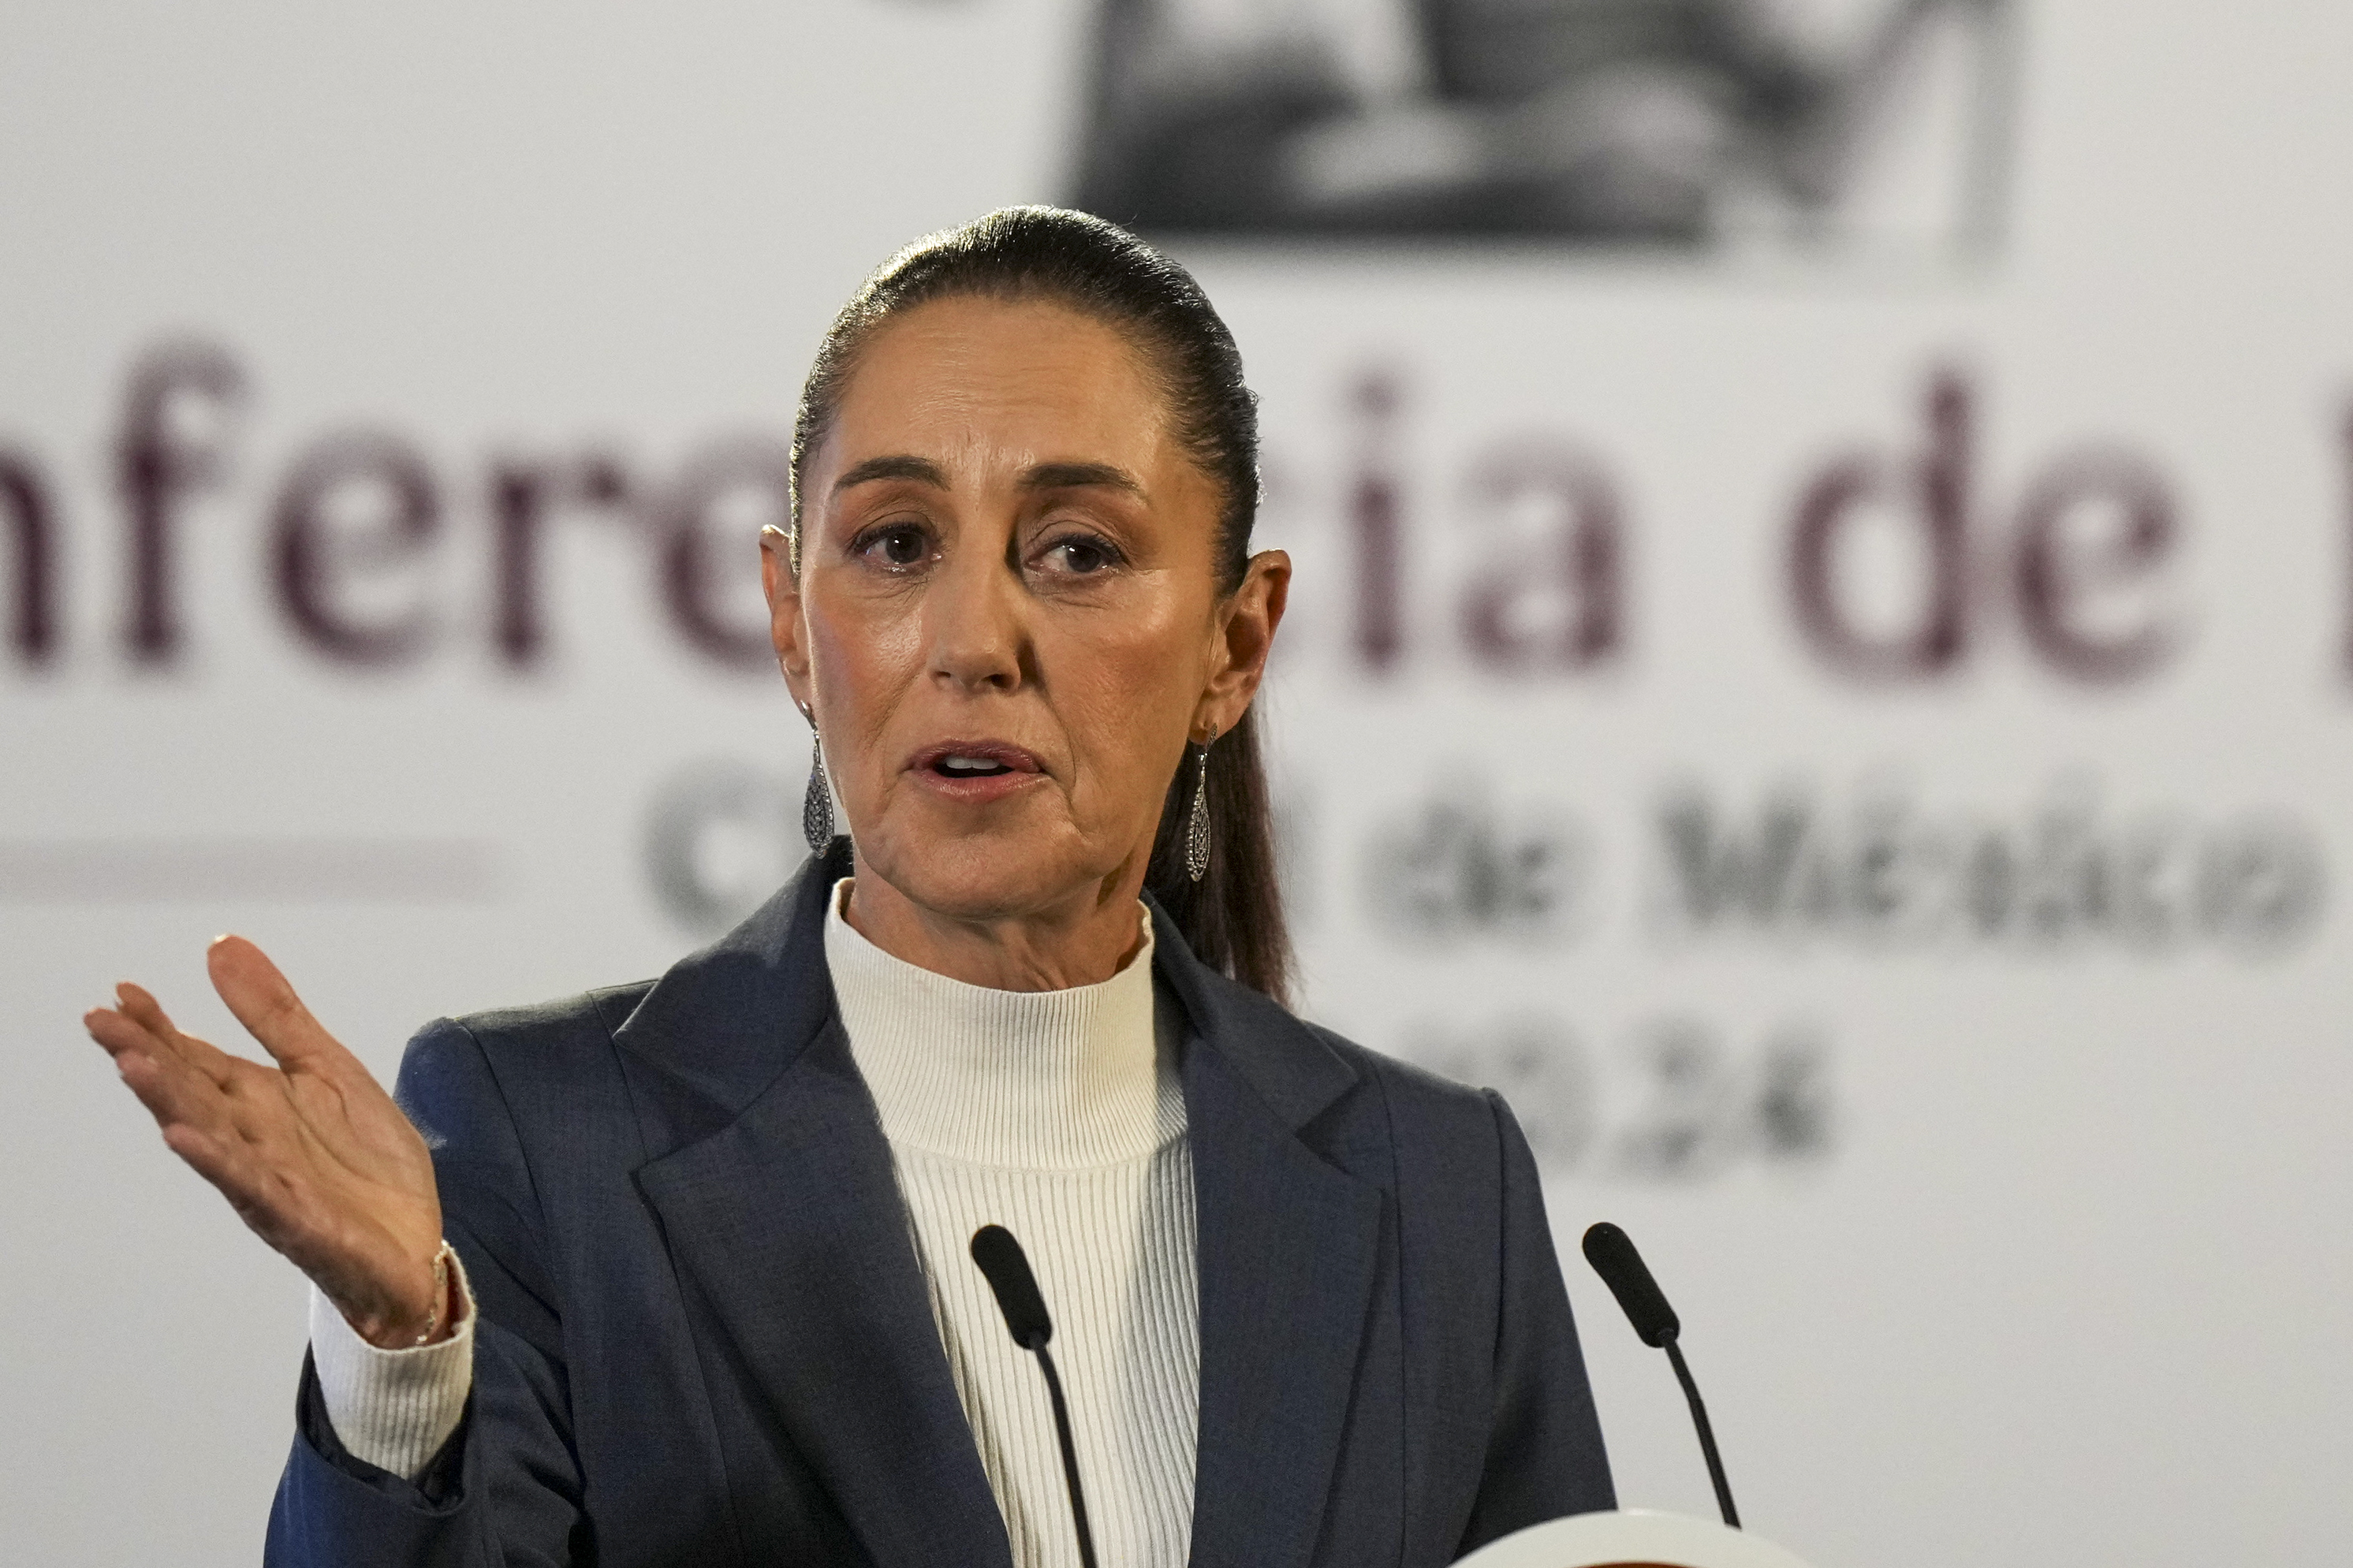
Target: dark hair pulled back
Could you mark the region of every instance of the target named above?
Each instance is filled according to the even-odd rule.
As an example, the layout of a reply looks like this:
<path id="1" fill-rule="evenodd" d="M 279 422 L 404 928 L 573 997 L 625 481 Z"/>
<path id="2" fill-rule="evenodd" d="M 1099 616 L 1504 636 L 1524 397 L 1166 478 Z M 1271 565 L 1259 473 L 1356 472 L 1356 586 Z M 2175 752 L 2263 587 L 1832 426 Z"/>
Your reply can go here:
<path id="1" fill-rule="evenodd" d="M 818 348 L 802 395 L 792 447 L 794 564 L 797 571 L 806 465 L 827 437 L 860 351 L 877 329 L 902 311 L 936 300 L 974 297 L 1055 303 L 1122 331 L 1136 345 L 1158 380 L 1177 442 L 1218 488 L 1221 502 L 1212 557 L 1219 593 L 1233 593 L 1245 576 L 1259 496 L 1257 408 L 1232 336 L 1193 278 L 1179 265 L 1117 226 L 1089 215 L 1049 206 L 1005 208 L 909 246 L 869 277 L 837 316 Z M 1211 747 L 1206 778 L 1213 850 L 1203 879 L 1191 881 L 1183 864 L 1183 832 L 1196 772 L 1190 752 L 1169 784 L 1146 875 L 1146 885 L 1201 961 L 1279 1002 L 1287 1002 L 1293 960 L 1279 887 L 1271 810 L 1254 705 Z"/>

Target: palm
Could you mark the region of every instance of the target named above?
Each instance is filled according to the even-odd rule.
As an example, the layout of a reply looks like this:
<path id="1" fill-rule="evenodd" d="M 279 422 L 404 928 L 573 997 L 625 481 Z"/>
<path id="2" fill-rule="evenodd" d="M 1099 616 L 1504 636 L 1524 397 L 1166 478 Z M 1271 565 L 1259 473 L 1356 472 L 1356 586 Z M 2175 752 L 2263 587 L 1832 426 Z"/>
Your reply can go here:
<path id="1" fill-rule="evenodd" d="M 84 1022 L 159 1124 L 168 1146 L 222 1192 L 249 1227 L 306 1273 L 364 1335 L 396 1341 L 408 1326 L 427 1320 L 434 1304 L 432 1260 L 440 1243 L 440 1213 L 431 1161 L 422 1138 L 365 1068 L 312 1017 L 275 966 L 251 943 L 232 936 L 216 942 L 207 956 L 214 985 L 231 1010 L 278 1064 L 272 1068 L 227 1053 L 176 1028 L 150 994 L 133 984 L 119 987 L 117 1008 L 93 1010 Z"/>

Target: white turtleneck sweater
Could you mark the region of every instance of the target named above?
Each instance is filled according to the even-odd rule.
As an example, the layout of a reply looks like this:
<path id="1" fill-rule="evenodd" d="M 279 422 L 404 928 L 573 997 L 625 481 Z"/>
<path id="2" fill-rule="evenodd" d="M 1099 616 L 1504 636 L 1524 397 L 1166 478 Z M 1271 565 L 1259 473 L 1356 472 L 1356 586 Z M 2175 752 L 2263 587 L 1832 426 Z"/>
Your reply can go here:
<path id="1" fill-rule="evenodd" d="M 1137 954 L 1107 982 L 1054 992 L 1006 992 L 965 984 L 898 960 L 869 942 L 842 919 L 838 900 L 827 922 L 827 955 L 852 1056 L 879 1109 L 955 1383 L 1010 1536 L 1016 1568 L 1075 1568 L 1078 1559 L 1048 1390 L 1033 1357 L 1012 1342 L 1003 1315 L 967 1248 L 976 1228 L 998 1222 L 1023 1242 L 1055 1324 L 1051 1350 L 1065 1387 L 1099 1560 L 1128 1568 L 1181 1568 L 1188 1553 L 1195 1471 L 1199 1352 L 1194 1193 L 1183 1098 L 1171 1051 L 1158 1043 L 1148 921 Z"/>
<path id="2" fill-rule="evenodd" d="M 877 1106 L 955 1389 L 1009 1535 L 1015 1568 L 1076 1568 L 1078 1560 L 1049 1396 L 1034 1358 L 1016 1345 L 967 1246 L 979 1226 L 1001 1223 L 1023 1243 L 1054 1321 L 1053 1353 L 1065 1387 L 1099 1559 L 1126 1568 L 1179 1568 L 1188 1555 L 1196 1458 L 1199 1352 L 1194 1191 L 1183 1100 L 1167 1029 L 1157 1026 L 1148 921 L 1137 953 L 1107 982 L 1054 992 L 1005 992 L 962 984 L 899 960 L 871 944 L 842 918 L 847 879 L 830 902 L 825 948 L 851 1055 Z M 314 1292 L 311 1333 L 323 1398 L 338 1436 L 355 1457 L 414 1478 L 455 1428 L 471 1380 L 472 1311 L 451 1341 L 422 1350 L 383 1352 L 369 1346 Z"/>

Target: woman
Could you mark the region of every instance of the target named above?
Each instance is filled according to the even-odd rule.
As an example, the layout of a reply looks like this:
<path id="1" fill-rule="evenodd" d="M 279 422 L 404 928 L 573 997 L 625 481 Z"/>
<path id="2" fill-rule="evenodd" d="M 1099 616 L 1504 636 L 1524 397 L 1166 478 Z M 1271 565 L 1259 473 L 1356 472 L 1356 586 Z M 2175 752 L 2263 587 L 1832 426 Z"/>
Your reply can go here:
<path id="1" fill-rule="evenodd" d="M 860 289 L 822 344 L 798 413 L 794 530 L 764 536 L 762 565 L 784 679 L 819 738 L 808 867 L 743 928 L 652 982 L 427 1027 L 408 1048 L 396 1108 L 251 944 L 223 938 L 209 956 L 216 987 L 279 1068 L 242 1061 L 181 1034 L 135 986 L 87 1022 L 179 1152 L 317 1286 L 298 1427 L 269 1531 L 270 1560 L 291 1564 L 1067 1564 L 1078 1559 L 1045 1391 L 964 1249 L 978 1224 L 1005 1222 L 1028 1247 L 1052 1312 L 1097 1542 L 1107 1565 L 1437 1564 L 1525 1523 L 1613 1501 L 1605 1458 L 1528 1149 L 1502 1102 L 1392 1064 L 1283 1010 L 1288 957 L 1250 705 L 1285 602 L 1288 559 L 1247 549 L 1256 500 L 1255 408 L 1229 332 L 1183 269 L 1099 219 L 1035 207 L 1003 211 L 903 251 Z"/>

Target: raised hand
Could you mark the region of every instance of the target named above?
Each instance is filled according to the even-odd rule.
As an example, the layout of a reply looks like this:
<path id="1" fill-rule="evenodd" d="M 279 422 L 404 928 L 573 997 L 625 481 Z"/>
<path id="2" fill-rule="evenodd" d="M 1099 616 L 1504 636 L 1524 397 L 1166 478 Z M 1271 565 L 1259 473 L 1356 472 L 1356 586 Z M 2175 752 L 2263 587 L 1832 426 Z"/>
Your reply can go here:
<path id="1" fill-rule="evenodd" d="M 439 1310 L 434 1261 L 441 1244 L 441 1216 L 433 1169 L 422 1137 L 361 1062 L 316 1021 L 273 963 L 242 937 L 224 936 L 206 952 L 211 982 L 231 1012 L 278 1064 L 274 1068 L 228 1053 L 176 1028 L 149 993 L 132 984 L 119 985 L 117 1006 L 90 1011 L 84 1025 L 160 1125 L 166 1146 L 220 1190 L 248 1226 L 309 1276 L 365 1340 L 387 1349 L 414 1343 Z"/>

